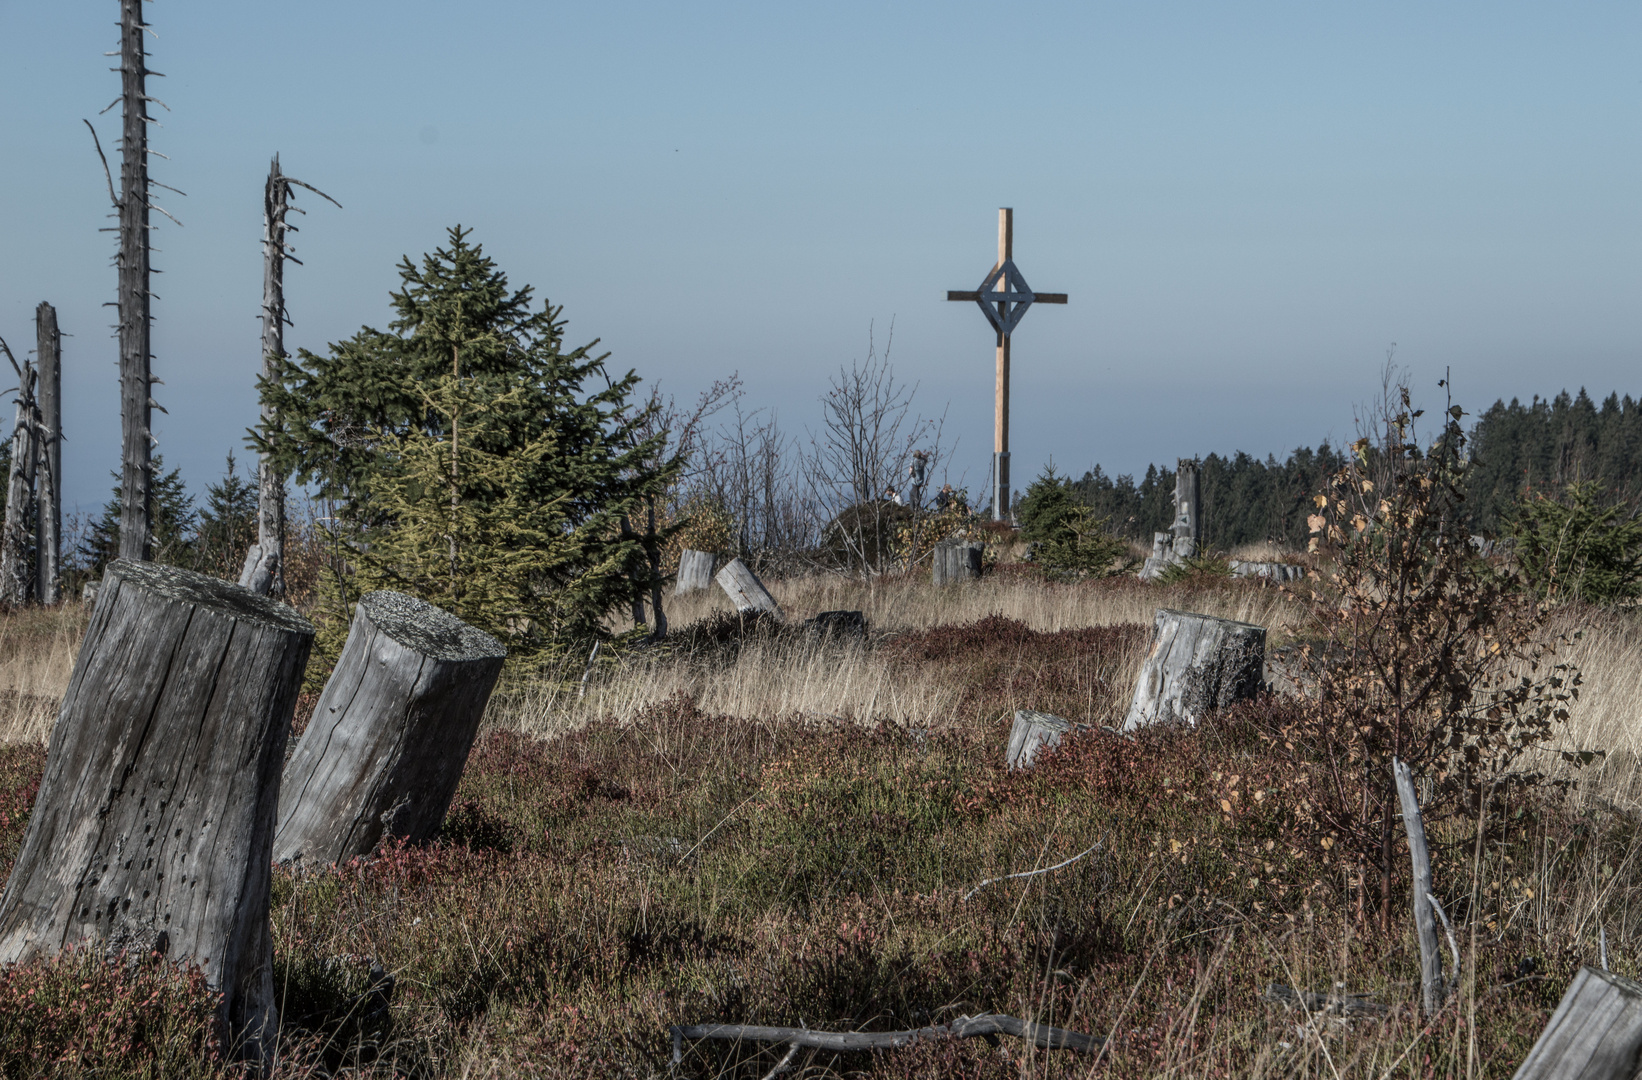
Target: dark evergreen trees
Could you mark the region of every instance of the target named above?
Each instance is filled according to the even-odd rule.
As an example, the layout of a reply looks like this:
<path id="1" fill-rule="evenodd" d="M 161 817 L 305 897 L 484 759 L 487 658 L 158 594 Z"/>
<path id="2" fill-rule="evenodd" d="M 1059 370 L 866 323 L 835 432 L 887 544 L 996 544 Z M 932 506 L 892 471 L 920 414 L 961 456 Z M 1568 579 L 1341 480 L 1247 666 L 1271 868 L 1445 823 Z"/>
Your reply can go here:
<path id="1" fill-rule="evenodd" d="M 665 433 L 645 434 L 649 410 L 635 403 L 636 374 L 611 377 L 595 342 L 567 350 L 560 308 L 534 302 L 530 286 L 515 290 L 465 229 L 449 229 L 448 246 L 398 267 L 403 287 L 390 295 L 395 317 L 386 332 L 367 327 L 322 355 L 303 351 L 260 385 L 277 425 L 254 432 L 253 441 L 282 472 L 314 486 L 319 497 L 332 502 L 360 574 L 346 589 L 391 585 L 442 606 L 496 634 L 517 651 L 602 635 L 605 615 L 649 594 L 655 578 L 641 539 L 621 524 L 670 482 L 679 464 L 660 455 Z"/>
<path id="2" fill-rule="evenodd" d="M 229 451 L 222 479 L 206 488 L 204 506 L 199 510 L 197 533 L 194 541 L 195 569 L 224 578 L 235 578 L 246 552 L 257 536 L 258 489 L 255 483 L 240 474 L 234 454 Z"/>
<path id="3" fill-rule="evenodd" d="M 149 530 L 152 562 L 192 567 L 197 519 L 193 501 L 177 469 L 165 472 L 162 455 L 153 455 Z M 100 520 L 92 522 L 80 546 L 79 559 L 93 580 L 100 579 L 107 564 L 120 556 L 120 534 L 122 503 L 121 472 L 112 472 L 116 483 L 111 500 L 105 504 Z"/>

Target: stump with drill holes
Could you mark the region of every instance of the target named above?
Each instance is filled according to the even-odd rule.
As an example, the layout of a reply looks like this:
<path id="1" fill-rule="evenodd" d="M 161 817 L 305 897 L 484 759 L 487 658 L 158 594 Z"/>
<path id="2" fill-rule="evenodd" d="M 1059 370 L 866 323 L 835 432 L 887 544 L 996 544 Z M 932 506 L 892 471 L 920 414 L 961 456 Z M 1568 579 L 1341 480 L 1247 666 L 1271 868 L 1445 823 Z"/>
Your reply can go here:
<path id="1" fill-rule="evenodd" d="M 0 901 L 0 962 L 22 961 L 80 943 L 97 947 L 111 957 L 157 954 L 197 964 L 222 996 L 219 1016 L 232 1047 L 249 1058 L 264 1057 L 278 1023 L 271 968 L 270 869 L 279 781 L 289 727 L 315 631 L 291 608 L 219 579 L 157 564 L 115 561 L 106 574 L 54 730 L 40 787 L 18 858 Z"/>

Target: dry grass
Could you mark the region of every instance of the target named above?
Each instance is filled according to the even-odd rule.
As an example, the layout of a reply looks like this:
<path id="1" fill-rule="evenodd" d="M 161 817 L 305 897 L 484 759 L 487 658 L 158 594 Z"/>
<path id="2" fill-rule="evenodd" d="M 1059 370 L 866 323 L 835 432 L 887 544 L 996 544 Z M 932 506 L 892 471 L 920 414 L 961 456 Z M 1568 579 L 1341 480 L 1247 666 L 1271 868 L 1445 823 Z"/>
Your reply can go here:
<path id="1" fill-rule="evenodd" d="M 55 610 L 30 609 L 0 616 L 0 742 L 47 742 L 62 698 L 66 690 L 86 620 L 86 608 L 71 602 Z"/>

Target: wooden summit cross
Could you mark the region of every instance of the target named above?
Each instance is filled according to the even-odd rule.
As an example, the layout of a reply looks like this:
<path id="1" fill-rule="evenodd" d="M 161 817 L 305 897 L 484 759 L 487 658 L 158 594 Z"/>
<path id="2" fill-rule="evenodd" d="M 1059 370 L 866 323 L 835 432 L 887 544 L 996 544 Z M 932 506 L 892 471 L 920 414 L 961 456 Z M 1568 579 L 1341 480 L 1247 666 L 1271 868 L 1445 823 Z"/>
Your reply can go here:
<path id="1" fill-rule="evenodd" d="M 995 445 L 992 498 L 994 519 L 1000 521 L 1010 520 L 1009 453 L 1009 382 L 1011 334 L 1032 303 L 1067 304 L 1066 293 L 1033 293 L 1012 261 L 1012 208 L 999 208 L 998 260 L 976 291 L 947 291 L 948 301 L 973 301 L 978 304 L 996 333 Z"/>

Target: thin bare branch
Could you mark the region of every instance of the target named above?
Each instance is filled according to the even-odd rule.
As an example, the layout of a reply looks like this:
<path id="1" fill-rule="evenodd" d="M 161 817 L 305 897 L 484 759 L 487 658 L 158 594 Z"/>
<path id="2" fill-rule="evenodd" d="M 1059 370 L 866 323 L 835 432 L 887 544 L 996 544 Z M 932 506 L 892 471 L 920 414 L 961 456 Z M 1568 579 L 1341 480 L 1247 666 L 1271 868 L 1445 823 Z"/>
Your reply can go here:
<path id="1" fill-rule="evenodd" d="M 103 152 L 95 129 L 88 120 L 83 120 L 93 137 L 95 147 L 103 166 L 112 204 L 117 211 L 120 207 L 120 203 L 113 186 L 111 174 L 106 157 Z"/>

